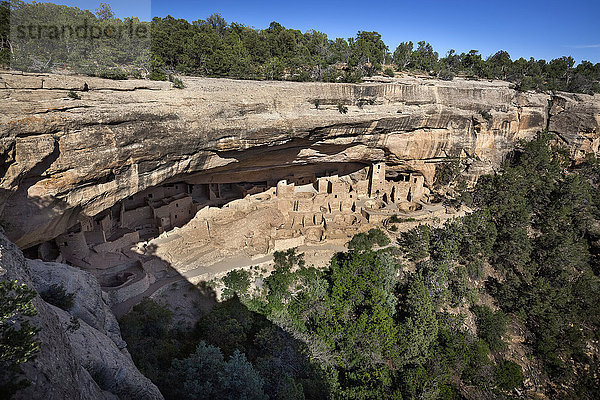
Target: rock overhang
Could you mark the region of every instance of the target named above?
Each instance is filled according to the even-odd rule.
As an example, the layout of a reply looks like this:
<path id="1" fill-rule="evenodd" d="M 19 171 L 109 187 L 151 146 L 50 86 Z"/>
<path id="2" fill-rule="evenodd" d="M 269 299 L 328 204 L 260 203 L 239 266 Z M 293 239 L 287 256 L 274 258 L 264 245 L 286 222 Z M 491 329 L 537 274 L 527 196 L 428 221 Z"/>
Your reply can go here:
<path id="1" fill-rule="evenodd" d="M 517 139 L 528 138 L 545 129 L 556 132 L 569 147 L 574 158 L 598 150 L 600 118 L 600 100 L 598 96 L 520 92 L 511 89 L 506 82 L 469 81 L 457 80 L 450 82 L 409 78 L 359 84 L 238 81 L 229 79 L 183 78 L 187 88 L 175 89 L 167 82 L 137 81 L 113 81 L 90 77 L 0 72 L 2 101 L 0 122 L 2 222 L 10 238 L 23 248 L 54 238 L 75 222 L 81 214 L 94 215 L 136 192 L 177 179 L 205 177 L 213 173 L 234 174 L 253 169 L 260 175 L 278 169 L 291 169 L 322 163 L 347 163 L 366 164 L 381 161 L 419 171 L 431 181 L 436 163 L 455 156 L 470 157 L 477 165 L 471 169 L 472 178 L 497 168 Z M 80 100 L 68 99 L 68 90 L 82 90 L 84 83 L 89 87 Z M 338 112 L 338 103 L 348 107 L 348 114 Z"/>

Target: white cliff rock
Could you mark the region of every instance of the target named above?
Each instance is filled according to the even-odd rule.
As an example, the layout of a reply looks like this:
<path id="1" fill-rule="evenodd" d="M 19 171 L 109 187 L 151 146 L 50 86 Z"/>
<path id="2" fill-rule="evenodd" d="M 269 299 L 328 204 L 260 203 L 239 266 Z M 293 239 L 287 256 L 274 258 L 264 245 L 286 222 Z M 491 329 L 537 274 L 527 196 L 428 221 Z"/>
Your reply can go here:
<path id="1" fill-rule="evenodd" d="M 52 284 L 59 284 L 69 291 L 76 288 L 75 305 L 70 313 L 48 304 L 38 294 L 33 301 L 38 314 L 31 318 L 31 324 L 39 329 L 36 338 L 41 342 L 40 350 L 35 359 L 22 364 L 24 375 L 32 384 L 18 392 L 14 398 L 26 400 L 39 399 L 49 400 L 78 399 L 159 399 L 163 398 L 154 384 L 137 370 L 126 349 L 122 348 L 122 340 L 114 317 L 103 301 L 98 283 L 87 273 L 62 264 L 52 263 L 48 265 L 39 261 L 26 260 L 18 247 L 0 233 L 0 280 L 15 280 L 39 291 L 43 291 Z M 78 330 L 71 329 L 73 316 L 80 318 Z"/>
<path id="2" fill-rule="evenodd" d="M 6 73 L 0 75 L 0 148 L 3 155 L 0 161 L 0 217 L 9 237 L 23 249 L 53 238 L 75 224 L 82 214 L 93 216 L 132 194 L 167 181 L 224 176 L 240 180 L 258 176 L 275 176 L 277 171 L 322 163 L 358 163 L 366 165 L 376 160 L 420 171 L 430 184 L 437 163 L 457 155 L 473 160 L 467 173 L 473 178 L 496 168 L 518 139 L 527 138 L 546 128 L 556 132 L 569 147 L 574 158 L 581 157 L 587 152 L 597 152 L 600 139 L 600 96 L 517 92 L 505 82 L 455 80 L 451 82 L 400 77 L 383 83 L 343 84 L 250 81 L 202 78 L 184 78 L 186 89 L 173 89 L 169 83 L 131 80 L 118 82 L 90 77 Z M 80 100 L 68 99 L 68 89 L 81 90 L 85 82 L 89 87 Z M 337 104 L 348 106 L 348 114 L 338 113 Z"/>

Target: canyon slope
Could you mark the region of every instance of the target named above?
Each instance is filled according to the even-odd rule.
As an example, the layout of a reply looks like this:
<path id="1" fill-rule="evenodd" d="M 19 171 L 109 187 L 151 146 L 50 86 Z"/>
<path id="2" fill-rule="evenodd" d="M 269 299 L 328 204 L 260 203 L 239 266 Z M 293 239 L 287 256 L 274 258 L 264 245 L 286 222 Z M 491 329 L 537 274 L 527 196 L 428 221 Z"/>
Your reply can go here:
<path id="1" fill-rule="evenodd" d="M 21 365 L 22 374 L 19 378 L 26 378 L 31 384 L 17 393 L 13 399 L 146 399 L 151 400 L 163 398 L 157 387 L 137 370 L 122 338 L 117 321 L 104 300 L 99 284 L 92 275 L 77 268 L 58 263 L 45 263 L 39 260 L 27 260 L 18 248 L 0 232 L 0 281 L 17 281 L 42 294 L 55 285 L 64 288 L 66 293 L 73 294 L 73 303 L 69 310 L 64 310 L 48 303 L 37 294 L 32 302 L 38 314 L 28 320 L 39 331 L 35 338 L 42 344 L 36 357 Z"/>
<path id="2" fill-rule="evenodd" d="M 558 138 L 569 147 L 574 160 L 598 150 L 600 139 L 600 96 L 559 93 L 517 92 L 505 82 L 455 80 L 443 81 L 406 77 L 352 84 L 245 81 L 204 78 L 183 78 L 185 89 L 174 89 L 171 83 L 140 80 L 115 81 L 89 77 L 2 72 L 0 79 L 0 222 L 10 239 L 23 249 L 54 238 L 78 222 L 81 215 L 93 216 L 122 200 L 149 187 L 176 181 L 251 180 L 257 177 L 276 179 L 289 169 L 314 165 L 349 163 L 364 165 L 379 161 L 423 174 L 428 185 L 432 184 L 436 166 L 458 156 L 466 160 L 469 166 L 465 173 L 472 180 L 497 168 L 518 139 L 528 138 L 545 129 L 556 133 Z"/>

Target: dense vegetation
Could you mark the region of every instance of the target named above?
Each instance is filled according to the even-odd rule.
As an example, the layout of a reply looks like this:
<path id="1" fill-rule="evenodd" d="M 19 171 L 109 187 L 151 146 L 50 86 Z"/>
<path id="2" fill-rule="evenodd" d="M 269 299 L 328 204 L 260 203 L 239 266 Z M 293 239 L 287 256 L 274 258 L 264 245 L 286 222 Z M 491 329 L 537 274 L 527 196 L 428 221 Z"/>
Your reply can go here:
<path id="1" fill-rule="evenodd" d="M 513 82 L 519 90 L 557 90 L 587 93 L 600 92 L 600 64 L 583 61 L 576 66 L 572 57 L 562 57 L 548 61 L 522 58 L 513 61 L 505 50 L 485 58 L 476 50 L 458 54 L 452 49 L 442 58 L 428 42 L 402 42 L 392 53 L 378 32 L 359 31 L 355 37 L 329 39 L 325 33 L 312 30 L 307 32 L 286 28 L 274 21 L 265 29 L 255 29 L 236 22 L 227 23 L 219 14 L 191 22 L 169 16 L 162 18 L 156 17 L 145 23 L 136 18 L 116 19 L 109 6 L 103 5 L 94 14 L 89 11 L 46 3 L 27 4 L 18 0 L 13 2 L 11 13 L 7 1 L 0 2 L 0 64 L 8 64 L 17 69 L 42 71 L 65 66 L 80 72 L 105 76 L 124 75 L 139 76 L 143 72 L 152 79 L 167 80 L 169 74 L 182 74 L 253 79 L 340 82 L 358 82 L 363 77 L 382 72 L 391 77 L 395 71 L 408 71 L 444 79 L 451 79 L 458 75 L 473 79 L 500 79 Z M 69 29 L 81 26 L 83 20 L 92 28 L 85 41 L 69 33 Z M 26 33 L 10 37 L 9 14 L 15 31 Z M 55 26 L 58 30 L 44 28 L 39 35 L 38 26 Z M 16 29 L 34 25 L 33 31 Z M 11 46 L 14 51 L 11 61 L 9 56 Z M 66 34 L 61 29 L 67 27 Z"/>
<path id="2" fill-rule="evenodd" d="M 19 390 L 31 384 L 21 376 L 21 364 L 34 358 L 39 350 L 40 342 L 34 337 L 39 330 L 29 323 L 28 317 L 38 314 L 32 302 L 37 293 L 24 284 L 20 284 L 16 281 L 6 280 L 8 281 L 0 281 L 0 399 L 8 399 Z"/>
<path id="3" fill-rule="evenodd" d="M 504 347 L 501 334 L 510 317 L 514 325 L 524 331 L 528 355 L 534 364 L 539 361 L 542 370 L 553 383 L 551 390 L 554 397 L 577 398 L 597 398 L 599 393 L 598 369 L 598 349 L 589 345 L 598 340 L 600 308 L 598 253 L 600 197 L 598 193 L 599 163 L 593 159 L 567 172 L 568 154 L 551 146 L 552 137 L 542 133 L 537 139 L 522 146 L 505 165 L 501 173 L 481 178 L 473 195 L 477 211 L 440 229 L 419 227 L 404 235 L 404 245 L 408 255 L 426 270 L 443 271 L 431 280 L 436 283 L 448 281 L 447 289 L 452 298 L 454 291 L 463 292 L 465 285 L 453 286 L 452 272 L 448 278 L 446 265 L 454 264 L 454 277 L 466 274 L 472 280 L 485 279 L 486 294 L 491 294 L 501 311 L 493 312 L 480 304 L 471 308 L 476 317 L 478 335 L 493 350 L 501 351 Z M 505 369 L 500 379 L 506 382 L 504 374 L 515 366 L 503 364 Z M 490 266 L 493 272 L 482 274 L 483 265 Z"/>
<path id="4" fill-rule="evenodd" d="M 10 9 L 8 3 L 5 1 L 0 1 L 0 66 L 8 66 L 10 63 L 11 54 L 10 33 Z"/>
<path id="5" fill-rule="evenodd" d="M 167 399 L 232 399 L 295 398 L 292 393 L 307 393 L 309 398 L 327 398 L 327 386 L 324 382 L 319 368 L 307 358 L 304 344 L 257 313 L 251 311 L 235 296 L 217 305 L 209 314 L 202 317 L 192 332 L 172 327 L 172 313 L 162 305 L 146 300 L 134 308 L 130 313 L 120 320 L 122 334 L 128 343 L 129 350 L 139 369 L 154 382 Z"/>
<path id="6" fill-rule="evenodd" d="M 275 253 L 275 269 L 253 290 L 254 275 L 248 271 L 229 273 L 223 280 L 228 299 L 202 317 L 193 332 L 177 330 L 170 325 L 171 313 L 162 306 L 146 300 L 120 322 L 136 364 L 156 383 L 167 398 L 192 398 L 201 392 L 224 398 L 304 398 L 367 399 L 508 398 L 533 386 L 554 398 L 596 398 L 600 396 L 598 345 L 600 326 L 600 265 L 598 261 L 600 230 L 600 165 L 594 158 L 568 170 L 568 156 L 553 146 L 552 136 L 543 133 L 534 141 L 520 145 L 497 175 L 483 177 L 472 194 L 477 211 L 437 228 L 422 225 L 404 233 L 396 247 L 377 229 L 354 237 L 350 251 L 336 254 L 326 270 L 306 266 L 302 255 L 293 250 Z M 234 383 L 229 373 L 237 370 Z M 522 335 L 523 343 L 513 340 Z"/>

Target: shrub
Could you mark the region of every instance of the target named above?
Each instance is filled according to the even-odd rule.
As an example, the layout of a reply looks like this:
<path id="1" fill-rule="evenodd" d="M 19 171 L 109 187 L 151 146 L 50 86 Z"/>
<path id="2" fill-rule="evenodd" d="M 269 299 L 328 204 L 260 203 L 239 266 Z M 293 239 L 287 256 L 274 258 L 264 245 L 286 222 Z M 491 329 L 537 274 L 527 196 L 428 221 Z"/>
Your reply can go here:
<path id="1" fill-rule="evenodd" d="M 320 101 L 319 99 L 315 99 L 313 100 L 313 104 L 315 108 L 315 109 L 319 109 L 320 105 Z"/>
<path id="2" fill-rule="evenodd" d="M 150 80 L 159 81 L 165 81 L 168 79 L 167 75 L 163 72 L 159 70 L 153 70 L 148 76 L 148 77 Z"/>
<path id="3" fill-rule="evenodd" d="M 516 363 L 512 361 L 508 360 L 502 360 L 496 367 L 495 373 L 496 381 L 497 385 L 501 388 L 507 390 L 511 390 L 518 387 L 522 386 L 523 382 L 523 377 L 522 368 Z"/>
<path id="4" fill-rule="evenodd" d="M 465 267 L 461 266 L 457 266 L 454 271 L 450 274 L 449 290 L 450 288 L 450 303 L 453 307 L 457 307 L 463 304 L 463 299 L 468 298 L 469 292 L 470 292 L 467 279 L 467 272 Z"/>
<path id="5" fill-rule="evenodd" d="M 4 49 L 0 50 L 0 66 L 7 67 L 10 65 L 11 58 L 11 54 L 9 49 Z"/>
<path id="6" fill-rule="evenodd" d="M 429 255 L 431 228 L 426 225 L 420 225 L 406 232 L 402 233 L 402 236 L 400 240 L 400 244 L 402 248 L 406 253 L 409 259 L 413 261 L 418 261 L 424 259 Z"/>
<path id="7" fill-rule="evenodd" d="M 395 75 L 393 70 L 392 69 L 388 67 L 389 68 L 386 68 L 383 72 L 383 73 L 385 76 L 394 77 L 394 75 Z"/>
<path id="8" fill-rule="evenodd" d="M 434 180 L 437 185 L 445 186 L 455 181 L 460 174 L 462 170 L 462 164 L 460 158 L 451 157 L 446 160 L 448 161 L 436 165 Z"/>
<path id="9" fill-rule="evenodd" d="M 348 244 L 348 248 L 360 251 L 365 250 L 370 250 L 375 243 L 379 246 L 385 246 L 389 244 L 390 240 L 388 236 L 382 231 L 378 229 L 374 228 L 367 233 L 360 233 L 355 235 Z"/>
<path id="10" fill-rule="evenodd" d="M 363 73 L 359 70 L 352 70 L 348 71 L 347 69 L 341 77 L 340 81 L 346 83 L 358 83 L 362 82 Z"/>
<path id="11" fill-rule="evenodd" d="M 503 350 L 506 346 L 503 340 L 503 337 L 506 333 L 508 321 L 508 318 L 506 314 L 500 310 L 493 312 L 487 305 L 471 307 L 476 316 L 476 323 L 478 336 L 482 339 L 485 340 L 491 350 Z"/>
<path id="12" fill-rule="evenodd" d="M 389 219 L 389 223 L 396 223 L 415 222 L 416 220 L 416 219 L 411 217 L 407 218 L 400 218 L 396 215 L 394 215 Z"/>
<path id="13" fill-rule="evenodd" d="M 359 233 L 353 236 L 353 237 L 348 244 L 348 248 L 350 249 L 359 250 L 367 250 L 371 248 L 373 244 L 369 239 L 367 234 L 365 233 Z"/>
<path id="14" fill-rule="evenodd" d="M 68 93 L 68 97 L 72 99 L 77 100 L 81 99 L 81 96 L 74 91 L 72 90 L 71 89 Z"/>
<path id="15" fill-rule="evenodd" d="M 488 121 L 490 121 L 492 118 L 492 116 L 489 111 L 485 110 L 483 110 L 479 111 L 479 113 L 482 117 Z"/>
<path id="16" fill-rule="evenodd" d="M 302 269 L 305 265 L 304 257 L 304 253 L 297 253 L 297 248 L 291 248 L 284 251 L 278 251 L 274 252 L 273 259 L 275 264 L 274 266 L 276 270 L 290 271 L 296 267 Z"/>
<path id="17" fill-rule="evenodd" d="M 369 239 L 374 243 L 375 243 L 379 246 L 385 246 L 389 244 L 390 243 L 390 239 L 389 238 L 384 232 L 379 229 L 374 228 L 370 230 L 369 229 L 368 235 Z"/>
<path id="18" fill-rule="evenodd" d="M 307 71 L 300 71 L 300 72 L 292 74 L 290 78 L 289 79 L 293 81 L 300 82 L 308 82 L 312 80 L 312 78 L 311 74 Z"/>
<path id="19" fill-rule="evenodd" d="M 224 300 L 230 298 L 235 294 L 242 296 L 246 295 L 251 284 L 250 279 L 251 275 L 249 271 L 243 269 L 239 269 L 230 271 L 225 277 L 223 277 L 222 281 L 225 286 L 222 296 Z"/>
<path id="20" fill-rule="evenodd" d="M 129 77 L 126 71 L 116 69 L 112 69 L 110 70 L 102 70 L 96 73 L 96 76 L 102 78 L 106 79 L 119 80 L 125 80 Z"/>
<path id="21" fill-rule="evenodd" d="M 74 293 L 67 294 L 65 288 L 58 284 L 54 284 L 44 291 L 40 293 L 41 298 L 48 303 L 60 308 L 66 311 L 68 311 L 73 307 L 74 303 Z"/>
<path id="22" fill-rule="evenodd" d="M 483 267 L 482 262 L 479 258 L 475 260 L 467 263 L 466 266 L 466 270 L 467 274 L 470 278 L 475 280 L 480 279 L 483 277 Z"/>
<path id="23" fill-rule="evenodd" d="M 140 70 L 133 68 L 131 69 L 129 69 L 127 73 L 128 75 L 129 76 L 135 79 L 142 79 L 142 74 Z"/>
<path id="24" fill-rule="evenodd" d="M 173 318 L 173 313 L 165 306 L 149 298 L 146 298 L 137 305 L 133 307 L 131 311 L 119 320 L 121 331 L 124 338 L 134 337 L 138 339 L 145 336 L 159 338 L 166 335 L 169 329 L 169 325 Z"/>
<path id="25" fill-rule="evenodd" d="M 171 83 L 172 82 L 174 88 L 183 89 L 185 86 L 183 82 L 180 78 L 176 77 L 171 74 L 169 74 L 168 79 Z"/>
<path id="26" fill-rule="evenodd" d="M 342 104 L 343 103 L 338 103 L 337 107 L 339 112 L 342 114 L 346 114 L 348 111 L 348 107 Z"/>
<path id="27" fill-rule="evenodd" d="M 164 382 L 164 368 L 170 364 L 172 359 L 182 350 L 180 344 L 169 327 L 173 320 L 173 313 L 166 307 L 146 297 L 141 303 L 133 307 L 131 311 L 119 320 L 122 338 L 127 342 L 129 351 L 136 366 L 142 373 L 154 382 L 160 385 Z"/>
<path id="28" fill-rule="evenodd" d="M 474 202 L 473 194 L 470 191 L 466 190 L 461 190 L 458 199 L 460 202 L 468 207 L 472 207 Z"/>
<path id="29" fill-rule="evenodd" d="M 244 353 L 237 350 L 230 356 L 229 361 L 225 361 L 221 350 L 217 347 L 209 345 L 202 341 L 198 345 L 195 352 L 183 360 L 174 359 L 168 372 L 169 381 L 173 384 L 169 398 L 183 398 L 206 399 L 216 398 L 225 399 L 252 399 L 259 400 L 268 398 L 263 391 L 264 381 L 260 376 L 258 372 L 247 359 Z"/>
<path id="30" fill-rule="evenodd" d="M 535 84 L 533 78 L 529 76 L 524 76 L 522 80 L 515 87 L 516 90 L 521 91 L 526 91 L 530 90 L 535 89 Z"/>
<path id="31" fill-rule="evenodd" d="M 453 80 L 455 76 L 453 72 L 447 69 L 445 69 L 441 71 L 439 75 L 439 79 L 447 81 L 449 81 Z"/>
<path id="32" fill-rule="evenodd" d="M 24 284 L 19 285 L 17 281 L 0 281 L 0 398 L 9 398 L 19 390 L 30 385 L 29 381 L 21 378 L 21 364 L 35 358 L 40 346 L 39 341 L 34 338 L 39 329 L 31 325 L 27 318 L 38 314 L 32 302 L 36 295 L 35 291 L 29 288 Z"/>
<path id="33" fill-rule="evenodd" d="M 370 105 L 374 105 L 375 104 L 375 100 L 373 99 L 360 98 L 357 103 L 358 107 L 361 108 L 366 104 Z"/>
<path id="34" fill-rule="evenodd" d="M 78 318 L 73 316 L 71 316 L 69 323 L 66 328 L 66 330 L 70 332 L 74 332 L 78 330 L 80 327 L 80 323 Z"/>

